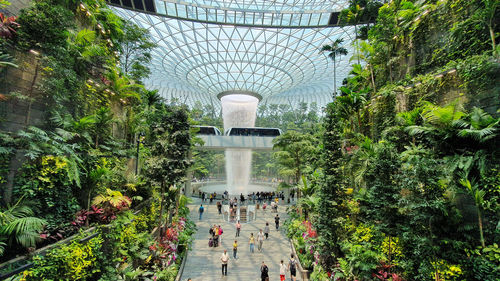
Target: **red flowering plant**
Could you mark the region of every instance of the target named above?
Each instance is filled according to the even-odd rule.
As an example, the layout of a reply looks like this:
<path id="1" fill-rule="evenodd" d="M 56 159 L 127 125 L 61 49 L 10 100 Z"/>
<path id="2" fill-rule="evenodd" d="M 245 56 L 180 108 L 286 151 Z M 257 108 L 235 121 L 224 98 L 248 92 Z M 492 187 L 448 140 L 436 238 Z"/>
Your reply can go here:
<path id="1" fill-rule="evenodd" d="M 394 268 L 394 265 L 386 264 L 384 262 L 380 262 L 382 263 L 377 267 L 377 273 L 374 273 L 371 275 L 379 280 L 388 281 L 403 281 L 402 277 L 395 273 L 391 273 L 390 271 L 393 266 Z"/>
<path id="2" fill-rule="evenodd" d="M 353 146 L 349 146 L 345 148 L 345 149 L 348 154 L 352 154 L 353 153 L 360 148 L 358 147 L 360 146 L 355 145 Z"/>
<path id="3" fill-rule="evenodd" d="M 132 204 L 132 200 L 118 191 L 114 191 L 110 189 L 106 189 L 106 193 L 100 194 L 93 199 L 92 204 L 93 204 L 92 209 L 95 210 L 94 215 L 97 215 L 98 222 L 103 223 L 108 223 L 115 219 L 117 214 L 124 211 L 128 210 Z M 97 212 L 100 208 L 102 211 Z"/>
<path id="4" fill-rule="evenodd" d="M 0 13 L 0 37 L 5 38 L 11 39 L 15 36 L 16 32 L 16 30 L 20 25 L 16 22 L 17 18 L 18 17 L 10 16 L 12 17 L 7 17 L 2 13 Z"/>
<path id="5" fill-rule="evenodd" d="M 316 255 L 317 232 L 313 227 L 310 221 L 302 221 L 301 225 L 303 230 L 302 234 L 299 238 L 295 240 L 297 242 L 295 246 L 298 252 L 298 255 L 302 265 L 306 268 L 310 269 L 314 266 L 319 262 L 319 255 Z"/>
<path id="6" fill-rule="evenodd" d="M 78 229 L 85 225 L 87 223 L 93 223 L 106 224 L 112 221 L 117 218 L 117 214 L 124 211 L 129 209 L 131 205 L 132 201 L 129 197 L 125 196 L 120 192 L 107 189 L 106 194 L 101 194 L 97 196 L 93 199 L 92 205 L 89 210 L 83 209 L 79 211 L 75 214 L 75 220 L 71 224 Z"/>
<path id="7" fill-rule="evenodd" d="M 151 251 L 151 256 L 158 260 L 154 262 L 163 264 L 167 267 L 176 261 L 178 257 L 178 249 L 179 237 L 181 233 L 185 230 L 186 219 L 181 217 L 177 220 L 173 222 L 171 226 L 167 228 L 165 232 L 154 243 L 154 244 L 149 247 L 150 253 Z"/>

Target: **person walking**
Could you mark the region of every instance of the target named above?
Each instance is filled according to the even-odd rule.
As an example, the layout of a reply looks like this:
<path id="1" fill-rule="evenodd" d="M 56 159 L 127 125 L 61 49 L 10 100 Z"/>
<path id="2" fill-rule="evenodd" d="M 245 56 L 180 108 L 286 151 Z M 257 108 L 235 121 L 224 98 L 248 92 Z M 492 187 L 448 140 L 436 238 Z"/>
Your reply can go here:
<path id="1" fill-rule="evenodd" d="M 219 242 L 220 243 L 222 243 L 222 238 L 223 230 L 221 226 L 222 225 L 218 225 Z"/>
<path id="2" fill-rule="evenodd" d="M 234 240 L 233 247 L 233 258 L 236 259 L 237 259 L 237 249 L 238 243 L 237 245 L 237 240 Z"/>
<path id="3" fill-rule="evenodd" d="M 236 224 L 236 236 L 234 237 L 238 237 L 240 236 L 241 224 L 239 220 L 238 220 Z"/>
<path id="4" fill-rule="evenodd" d="M 266 222 L 266 226 L 264 228 L 264 232 L 266 240 L 267 240 L 269 235 L 270 229 L 269 224 L 270 223 Z"/>
<path id="5" fill-rule="evenodd" d="M 284 262 L 285 261 L 281 260 L 280 267 L 280 281 L 285 281 L 286 279 L 286 275 L 285 277 L 286 272 L 286 268 L 287 269 L 285 265 L 284 266 Z"/>
<path id="6" fill-rule="evenodd" d="M 262 248 L 264 239 L 264 232 L 263 234 L 262 229 L 260 229 L 259 233 L 257 235 L 258 248 L 259 252 L 262 252 Z"/>
<path id="7" fill-rule="evenodd" d="M 251 253 L 254 253 L 254 249 L 255 239 L 253 234 L 252 232 L 249 240 L 250 250 Z"/>
<path id="8" fill-rule="evenodd" d="M 222 264 L 222 275 L 225 276 L 223 275 L 227 276 L 227 268 L 229 259 L 229 255 L 227 254 L 227 250 L 224 250 L 224 253 L 222 254 L 220 259 Z"/>
<path id="9" fill-rule="evenodd" d="M 222 205 L 220 201 L 217 201 L 217 207 L 219 215 L 223 214 L 222 213 Z"/>
<path id="10" fill-rule="evenodd" d="M 275 222 L 276 230 L 280 229 L 279 228 L 279 224 L 280 218 L 278 214 L 276 214 L 275 218 Z"/>
<path id="11" fill-rule="evenodd" d="M 219 243 L 219 230 L 217 226 L 215 224 L 214 227 L 214 247 L 218 247 Z"/>
<path id="12" fill-rule="evenodd" d="M 204 208 L 202 204 L 201 204 L 199 208 L 199 212 L 198 210 L 199 214 L 199 220 L 202 220 L 202 216 L 204 211 Z"/>
<path id="13" fill-rule="evenodd" d="M 290 258 L 288 266 L 288 270 L 290 271 L 290 274 L 292 281 L 296 281 L 296 267 L 297 263 L 294 257 L 294 254 L 291 254 L 291 258 Z"/>
<path id="14" fill-rule="evenodd" d="M 263 260 L 260 270 L 261 272 L 261 280 L 264 281 L 269 281 L 269 277 L 268 272 L 269 270 L 267 266 L 264 262 Z"/>

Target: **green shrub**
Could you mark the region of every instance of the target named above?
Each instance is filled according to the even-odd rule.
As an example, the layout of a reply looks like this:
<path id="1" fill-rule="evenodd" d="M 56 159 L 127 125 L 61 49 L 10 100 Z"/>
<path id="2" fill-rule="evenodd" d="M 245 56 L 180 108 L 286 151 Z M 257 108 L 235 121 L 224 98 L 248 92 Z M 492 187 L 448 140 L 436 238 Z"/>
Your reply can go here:
<path id="1" fill-rule="evenodd" d="M 35 256 L 33 259 L 34 266 L 29 270 L 23 272 L 21 280 L 25 281 L 34 280 L 88 280 L 100 271 L 99 265 L 96 261 L 98 256 L 102 255 L 101 248 L 103 240 L 99 234 L 98 236 L 82 243 L 75 241 L 70 244 L 59 247 L 51 250 L 44 256 Z"/>

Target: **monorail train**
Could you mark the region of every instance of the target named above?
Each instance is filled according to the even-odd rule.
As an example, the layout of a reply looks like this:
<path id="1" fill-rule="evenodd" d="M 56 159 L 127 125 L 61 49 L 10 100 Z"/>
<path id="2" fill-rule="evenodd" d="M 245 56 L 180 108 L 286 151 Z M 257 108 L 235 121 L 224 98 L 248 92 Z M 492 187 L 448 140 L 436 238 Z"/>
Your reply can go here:
<path id="1" fill-rule="evenodd" d="M 199 130 L 197 133 L 197 134 L 204 135 L 222 135 L 221 131 L 216 127 L 212 126 L 201 126 L 195 125 L 197 126 L 191 126 L 194 127 L 199 128 Z"/>
<path id="2" fill-rule="evenodd" d="M 238 128 L 233 128 L 226 129 L 225 134 L 227 136 L 252 136 L 271 137 L 275 137 L 279 136 L 283 133 L 280 129 L 276 128 L 262 128 L 258 127 Z"/>

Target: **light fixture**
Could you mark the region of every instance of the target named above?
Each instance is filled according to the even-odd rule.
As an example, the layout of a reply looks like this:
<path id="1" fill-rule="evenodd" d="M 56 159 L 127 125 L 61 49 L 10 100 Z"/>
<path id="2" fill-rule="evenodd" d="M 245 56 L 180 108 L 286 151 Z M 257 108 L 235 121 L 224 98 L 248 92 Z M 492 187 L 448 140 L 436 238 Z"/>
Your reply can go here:
<path id="1" fill-rule="evenodd" d="M 39 56 L 41 54 L 39 52 L 33 49 L 30 49 L 29 52 L 30 53 L 36 56 Z"/>

